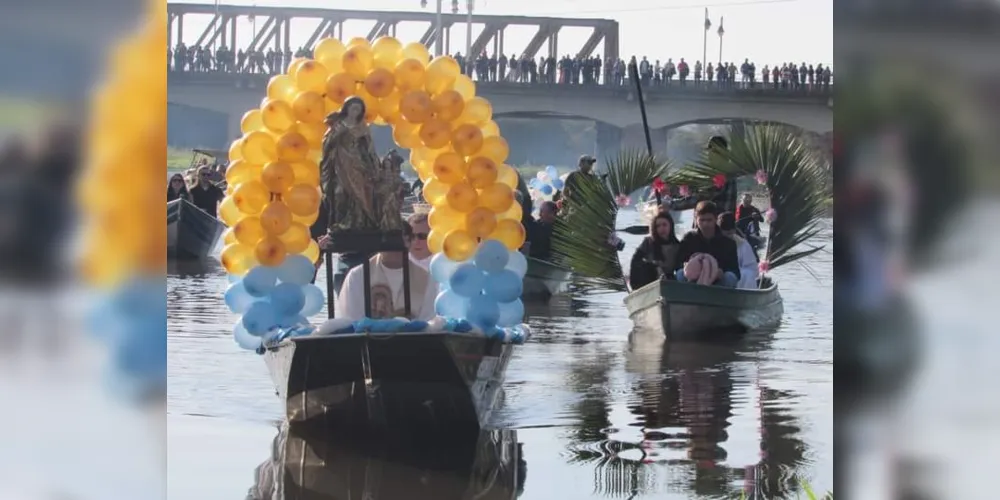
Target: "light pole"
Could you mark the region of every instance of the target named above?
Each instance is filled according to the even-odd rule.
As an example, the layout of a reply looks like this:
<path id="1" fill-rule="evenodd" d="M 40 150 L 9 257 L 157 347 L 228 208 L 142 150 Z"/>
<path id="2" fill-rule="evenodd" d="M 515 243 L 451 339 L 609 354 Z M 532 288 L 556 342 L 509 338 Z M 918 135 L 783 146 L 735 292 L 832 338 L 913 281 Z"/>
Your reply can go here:
<path id="1" fill-rule="evenodd" d="M 472 18 L 474 7 L 474 0 L 467 0 L 467 33 L 466 54 L 467 68 L 463 68 L 465 73 L 471 76 L 471 67 L 473 55 L 471 54 L 472 40 L 471 41 L 472 33 Z"/>
<path id="2" fill-rule="evenodd" d="M 720 17 L 720 23 L 719 27 L 717 31 L 719 38 L 719 64 L 722 64 L 723 37 L 725 32 L 723 26 L 723 17 Z"/>
<path id="3" fill-rule="evenodd" d="M 707 34 L 711 26 L 711 22 L 709 18 L 707 6 L 705 9 L 704 25 L 703 44 L 703 52 L 702 65 L 703 71 L 707 71 Z M 706 79 L 707 81 L 707 74 Z"/>

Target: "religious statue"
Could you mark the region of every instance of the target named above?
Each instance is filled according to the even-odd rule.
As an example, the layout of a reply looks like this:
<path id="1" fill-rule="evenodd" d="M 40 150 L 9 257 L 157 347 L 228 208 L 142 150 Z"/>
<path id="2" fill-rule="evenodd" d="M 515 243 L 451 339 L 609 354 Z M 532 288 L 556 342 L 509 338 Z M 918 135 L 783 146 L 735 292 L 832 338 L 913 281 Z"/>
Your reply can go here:
<path id="1" fill-rule="evenodd" d="M 403 200 L 406 196 L 404 182 L 401 175 L 401 166 L 404 160 L 393 148 L 382 158 L 377 182 L 378 184 L 377 195 L 379 202 L 379 227 L 387 229 L 399 229 L 401 222 L 400 216 Z"/>

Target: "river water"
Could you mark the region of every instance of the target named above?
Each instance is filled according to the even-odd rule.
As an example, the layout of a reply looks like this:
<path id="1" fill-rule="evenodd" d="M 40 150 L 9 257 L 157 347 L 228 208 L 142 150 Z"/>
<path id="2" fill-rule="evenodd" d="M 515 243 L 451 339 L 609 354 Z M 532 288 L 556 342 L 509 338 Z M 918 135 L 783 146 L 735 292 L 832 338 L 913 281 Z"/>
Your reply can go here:
<path id="1" fill-rule="evenodd" d="M 707 345 L 640 345 L 629 341 L 631 326 L 619 294 L 574 295 L 527 308 L 534 337 L 516 351 L 507 371 L 504 402 L 497 415 L 496 427 L 514 430 L 521 450 L 521 480 L 485 498 L 551 499 L 632 498 L 730 498 L 744 491 L 759 498 L 798 497 L 800 477 L 819 492 L 832 488 L 833 451 L 832 228 L 818 238 L 829 251 L 816 253 L 803 265 L 792 264 L 774 272 L 784 299 L 785 315 L 781 327 Z M 236 347 L 231 332 L 235 318 L 221 300 L 227 284 L 224 270 L 215 262 L 171 266 L 168 287 L 169 323 L 169 499 L 241 499 L 255 482 L 254 468 L 270 459 L 282 412 L 261 357 Z M 346 477 L 356 477 L 360 467 L 369 486 L 353 485 L 354 495 L 365 489 L 371 498 L 425 498 L 392 494 L 386 485 L 411 481 L 416 469 L 419 484 L 429 489 L 437 476 L 466 477 L 465 473 L 415 464 L 402 469 L 394 458 L 375 459 L 367 452 L 341 451 L 341 459 L 327 464 L 333 477 L 342 466 Z M 628 247 L 621 257 L 626 260 L 641 237 L 624 235 Z M 430 498 L 470 498 L 443 488 Z M 327 495 L 308 498 L 349 498 L 331 485 Z M 638 223 L 635 212 L 623 212 L 620 224 Z"/>

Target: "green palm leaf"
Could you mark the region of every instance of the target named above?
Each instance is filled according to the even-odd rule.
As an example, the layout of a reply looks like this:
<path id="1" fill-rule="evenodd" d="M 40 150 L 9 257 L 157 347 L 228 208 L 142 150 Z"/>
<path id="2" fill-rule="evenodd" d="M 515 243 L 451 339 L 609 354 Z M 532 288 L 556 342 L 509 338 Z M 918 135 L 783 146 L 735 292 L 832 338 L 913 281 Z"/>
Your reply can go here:
<path id="1" fill-rule="evenodd" d="M 772 269 L 801 259 L 819 251 L 822 247 L 801 248 L 804 244 L 820 232 L 820 219 L 825 216 L 829 195 L 824 189 L 824 170 L 812 151 L 791 131 L 782 126 L 765 125 L 743 128 L 730 134 L 728 150 L 716 149 L 706 153 L 700 161 L 669 176 L 667 182 L 674 185 L 688 185 L 694 193 L 704 194 L 713 191 L 713 178 L 720 173 L 730 178 L 755 175 L 760 169 L 767 175 L 766 186 L 770 194 L 771 207 L 777 214 L 776 220 L 771 223 L 765 258 Z"/>
<path id="2" fill-rule="evenodd" d="M 617 250 L 608 244 L 608 237 L 615 232 L 619 207 L 615 197 L 629 194 L 649 185 L 667 172 L 670 163 L 660 162 L 642 151 L 624 151 L 608 162 L 606 174 L 601 177 L 585 177 L 578 183 L 577 196 L 564 201 L 565 216 L 561 217 L 553 229 L 553 254 L 558 261 L 573 269 L 579 283 L 585 287 L 610 291 L 627 291 L 627 286 Z"/>

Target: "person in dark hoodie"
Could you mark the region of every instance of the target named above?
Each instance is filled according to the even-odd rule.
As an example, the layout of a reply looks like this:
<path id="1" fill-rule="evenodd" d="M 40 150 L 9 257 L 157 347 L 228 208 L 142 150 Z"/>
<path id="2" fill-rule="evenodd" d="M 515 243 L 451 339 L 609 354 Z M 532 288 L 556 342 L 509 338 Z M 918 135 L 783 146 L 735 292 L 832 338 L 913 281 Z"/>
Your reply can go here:
<path id="1" fill-rule="evenodd" d="M 662 211 L 657 214 L 650 223 L 650 232 L 640 244 L 633 255 L 630 266 L 629 280 L 632 290 L 636 290 L 663 277 L 667 279 L 675 279 L 676 258 L 680 247 L 680 243 L 676 236 L 674 220 L 668 211 Z"/>
<path id="2" fill-rule="evenodd" d="M 675 263 L 675 276 L 678 281 L 688 281 L 684 272 L 684 267 L 695 254 L 708 254 L 716 260 L 721 274 L 714 280 L 713 285 L 735 288 L 740 278 L 739 260 L 735 241 L 723 235 L 717 225 L 717 218 L 720 212 L 714 202 L 707 201 L 698 202 L 695 210 L 697 229 L 686 234 L 681 241 Z"/>

